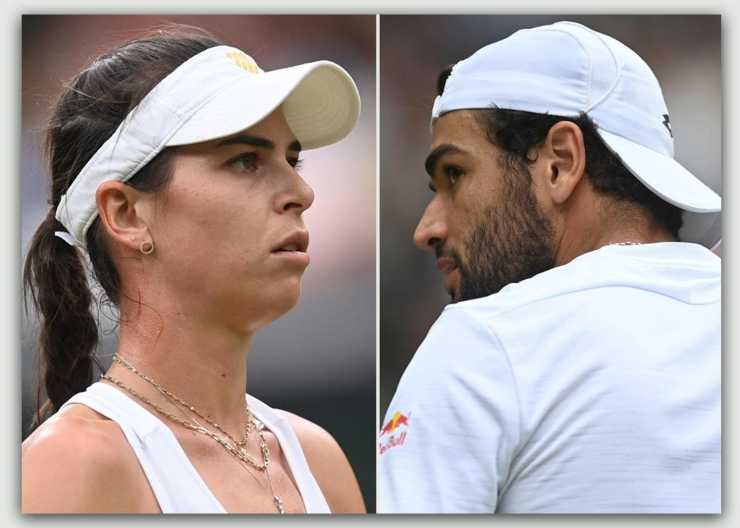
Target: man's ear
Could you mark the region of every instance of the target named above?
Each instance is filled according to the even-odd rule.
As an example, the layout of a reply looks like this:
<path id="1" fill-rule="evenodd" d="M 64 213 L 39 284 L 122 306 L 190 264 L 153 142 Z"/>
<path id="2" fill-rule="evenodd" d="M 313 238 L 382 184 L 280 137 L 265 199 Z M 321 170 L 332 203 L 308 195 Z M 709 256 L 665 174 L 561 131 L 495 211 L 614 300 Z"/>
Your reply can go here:
<path id="1" fill-rule="evenodd" d="M 151 242 L 151 234 L 146 221 L 141 214 L 144 209 L 141 202 L 143 194 L 130 186 L 118 181 L 108 181 L 101 184 L 96 191 L 96 203 L 99 216 L 109 238 L 115 241 L 122 246 L 137 251 L 143 242 Z"/>
<path id="2" fill-rule="evenodd" d="M 539 152 L 544 171 L 542 184 L 553 203 L 557 205 L 562 205 L 570 198 L 578 184 L 584 176 L 586 167 L 586 156 L 582 131 L 575 123 L 568 121 L 560 121 L 551 127 Z"/>

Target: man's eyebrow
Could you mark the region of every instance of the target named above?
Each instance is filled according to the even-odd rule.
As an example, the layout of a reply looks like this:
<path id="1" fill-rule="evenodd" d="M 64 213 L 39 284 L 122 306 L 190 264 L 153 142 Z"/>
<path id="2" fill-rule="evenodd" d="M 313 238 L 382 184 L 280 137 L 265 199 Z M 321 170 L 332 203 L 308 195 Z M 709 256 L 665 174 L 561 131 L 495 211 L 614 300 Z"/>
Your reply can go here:
<path id="1" fill-rule="evenodd" d="M 466 151 L 452 144 L 443 144 L 434 148 L 428 155 L 425 161 L 425 167 L 426 171 L 430 177 L 434 174 L 437 162 L 443 156 L 450 153 L 466 153 Z"/>
<path id="2" fill-rule="evenodd" d="M 275 143 L 267 138 L 242 134 L 241 135 L 233 136 L 227 138 L 219 142 L 217 146 L 218 147 L 237 144 L 245 144 L 270 149 L 275 149 Z M 288 150 L 300 152 L 302 147 L 299 141 L 295 140 L 288 146 Z"/>

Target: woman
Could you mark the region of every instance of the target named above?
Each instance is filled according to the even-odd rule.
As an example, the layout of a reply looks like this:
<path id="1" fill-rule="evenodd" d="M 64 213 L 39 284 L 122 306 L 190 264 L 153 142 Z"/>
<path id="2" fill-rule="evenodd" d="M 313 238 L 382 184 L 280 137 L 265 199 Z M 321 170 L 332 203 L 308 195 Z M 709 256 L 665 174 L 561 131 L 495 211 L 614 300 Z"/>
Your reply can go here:
<path id="1" fill-rule="evenodd" d="M 74 79 L 56 105 L 47 137 L 52 181 L 51 211 L 34 236 L 25 266 L 25 281 L 42 319 L 40 346 L 44 363 L 44 387 L 49 399 L 39 413 L 40 426 L 22 445 L 22 508 L 24 512 L 363 512 L 364 507 L 357 483 L 344 454 L 330 435 L 314 424 L 289 413 L 274 410 L 245 393 L 247 352 L 254 332 L 287 312 L 299 300 L 301 276 L 308 263 L 308 236 L 301 215 L 313 202 L 313 192 L 297 173 L 301 149 L 330 145 L 350 133 L 359 114 L 359 97 L 352 78 L 336 64 L 322 61 L 264 73 L 250 57 L 202 32 L 181 28 L 130 42 L 101 57 Z M 96 279 L 120 313 L 120 338 L 113 364 L 99 382 L 92 384 L 92 353 L 98 337 L 83 261 L 88 256 Z"/>

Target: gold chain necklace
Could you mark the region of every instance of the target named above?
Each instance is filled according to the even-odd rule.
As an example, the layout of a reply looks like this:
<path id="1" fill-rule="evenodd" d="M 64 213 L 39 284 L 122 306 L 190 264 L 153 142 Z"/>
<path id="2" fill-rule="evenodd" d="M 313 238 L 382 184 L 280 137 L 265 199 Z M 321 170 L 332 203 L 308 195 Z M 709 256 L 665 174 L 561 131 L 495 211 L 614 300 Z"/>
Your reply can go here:
<path id="1" fill-rule="evenodd" d="M 247 420 L 245 425 L 242 439 L 237 441 L 217 423 L 212 421 L 201 413 L 193 406 L 190 405 L 158 383 L 138 370 L 137 368 L 125 359 L 115 354 L 111 361 L 118 363 L 151 385 L 159 392 L 166 397 L 174 401 L 181 406 L 190 411 L 216 429 L 231 440 L 237 447 L 244 448 L 247 444 L 250 433 L 255 427 L 255 422 L 250 410 L 245 399 L 245 409 Z"/>
<path id="2" fill-rule="evenodd" d="M 265 473 L 273 503 L 280 514 L 285 514 L 283 501 L 274 491 L 270 474 L 268 469 L 270 465 L 270 457 L 269 448 L 263 434 L 264 425 L 252 417 L 258 437 L 262 458 L 262 465 L 251 455 L 244 450 L 230 443 L 212 431 L 200 425 L 184 420 L 165 410 L 148 398 L 139 393 L 119 380 L 107 374 L 101 374 L 101 378 L 112 383 L 151 407 L 159 413 L 176 423 L 188 429 L 205 435 L 211 438 L 224 448 L 227 453 L 258 470 Z M 187 409 L 192 407 L 186 404 Z M 231 437 L 227 434 L 232 441 Z"/>

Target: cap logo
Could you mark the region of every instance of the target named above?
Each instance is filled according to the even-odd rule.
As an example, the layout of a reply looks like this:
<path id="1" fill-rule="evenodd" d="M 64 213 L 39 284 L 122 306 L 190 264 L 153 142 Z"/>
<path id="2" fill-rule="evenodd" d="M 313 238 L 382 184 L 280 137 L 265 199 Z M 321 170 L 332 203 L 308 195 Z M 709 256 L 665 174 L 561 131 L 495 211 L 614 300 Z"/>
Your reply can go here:
<path id="1" fill-rule="evenodd" d="M 233 51 L 226 54 L 233 61 L 236 66 L 251 74 L 255 74 L 260 73 L 260 69 L 254 60 L 249 56 L 243 53 Z"/>
<path id="2" fill-rule="evenodd" d="M 672 129 L 670 123 L 669 115 L 667 114 L 663 114 L 664 119 L 662 123 L 666 128 L 670 134 L 671 138 L 673 138 Z"/>

